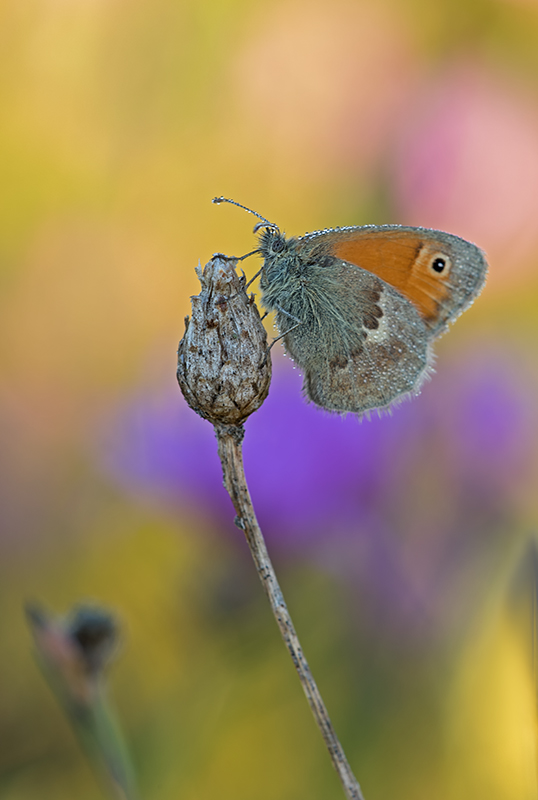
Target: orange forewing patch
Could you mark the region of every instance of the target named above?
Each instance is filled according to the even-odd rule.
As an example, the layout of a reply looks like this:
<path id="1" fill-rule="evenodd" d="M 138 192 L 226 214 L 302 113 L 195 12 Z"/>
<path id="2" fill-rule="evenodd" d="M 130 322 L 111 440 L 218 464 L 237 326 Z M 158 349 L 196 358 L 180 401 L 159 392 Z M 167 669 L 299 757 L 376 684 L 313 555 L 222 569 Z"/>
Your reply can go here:
<path id="1" fill-rule="evenodd" d="M 439 307 L 443 305 L 450 296 L 449 271 L 445 274 L 439 275 L 430 270 L 431 259 L 434 254 L 442 254 L 445 249 L 441 242 L 420 237 L 415 233 L 400 231 L 363 232 L 359 233 L 341 231 L 334 234 L 335 241 L 330 242 L 330 250 L 336 257 L 354 264 L 375 274 L 399 291 L 414 304 L 425 321 L 434 321 L 439 313 Z"/>

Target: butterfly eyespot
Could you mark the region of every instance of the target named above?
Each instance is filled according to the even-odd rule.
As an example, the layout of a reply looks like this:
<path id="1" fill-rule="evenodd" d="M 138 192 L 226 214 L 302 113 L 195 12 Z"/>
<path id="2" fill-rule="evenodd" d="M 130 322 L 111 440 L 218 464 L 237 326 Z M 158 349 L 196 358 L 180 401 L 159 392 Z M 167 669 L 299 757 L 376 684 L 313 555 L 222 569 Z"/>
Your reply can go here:
<path id="1" fill-rule="evenodd" d="M 430 263 L 430 267 L 435 273 L 440 274 L 446 273 L 449 271 L 451 263 L 449 258 L 444 255 L 438 254 L 433 257 Z"/>

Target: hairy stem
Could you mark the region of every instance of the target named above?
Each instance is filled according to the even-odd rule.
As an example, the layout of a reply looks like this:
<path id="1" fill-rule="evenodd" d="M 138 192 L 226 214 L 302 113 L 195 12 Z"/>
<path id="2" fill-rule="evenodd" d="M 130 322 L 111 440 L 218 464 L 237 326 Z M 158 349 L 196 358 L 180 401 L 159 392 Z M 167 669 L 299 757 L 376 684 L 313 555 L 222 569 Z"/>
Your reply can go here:
<path id="1" fill-rule="evenodd" d="M 237 515 L 237 525 L 243 529 L 260 578 L 283 639 L 289 651 L 314 717 L 323 737 L 333 764 L 340 778 L 346 797 L 350 800 L 364 800 L 360 787 L 353 773 L 330 720 L 327 710 L 303 652 L 266 547 L 262 532 L 259 526 L 248 489 L 244 472 L 242 453 L 242 442 L 244 431 L 242 426 L 215 425 L 219 455 L 221 460 L 225 486 L 233 502 Z"/>

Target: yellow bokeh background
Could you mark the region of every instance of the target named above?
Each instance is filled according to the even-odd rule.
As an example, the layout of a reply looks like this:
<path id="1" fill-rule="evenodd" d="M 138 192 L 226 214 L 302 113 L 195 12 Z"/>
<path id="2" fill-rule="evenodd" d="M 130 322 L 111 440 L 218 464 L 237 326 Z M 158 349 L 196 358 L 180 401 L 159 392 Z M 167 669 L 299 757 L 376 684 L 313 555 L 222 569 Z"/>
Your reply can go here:
<path id="1" fill-rule="evenodd" d="M 252 219 L 240 210 L 209 203 L 214 195 L 232 196 L 294 234 L 341 225 L 391 222 L 438 227 L 476 241 L 489 255 L 492 275 L 483 296 L 439 347 L 440 361 L 456 362 L 472 342 L 500 343 L 524 376 L 528 403 L 535 403 L 538 294 L 538 3 L 530 0 L 156 0 L 5 0 L 0 3 L 0 478 L 0 797 L 8 800 L 98 798 L 100 790 L 34 661 L 22 606 L 34 597 L 60 613 L 86 597 L 113 608 L 122 622 L 123 646 L 108 687 L 138 773 L 141 798 L 319 800 L 343 796 L 251 566 L 242 550 L 214 531 L 204 509 L 171 508 L 124 491 L 96 462 L 88 442 L 103 416 L 126 396 L 173 384 L 175 351 L 191 296 L 199 291 L 194 267 L 217 251 L 239 254 L 253 249 Z M 534 574 L 536 458 L 513 503 L 504 538 L 495 544 L 462 629 L 441 635 L 434 647 L 403 648 L 350 622 L 349 597 L 335 573 L 298 557 L 277 559 L 299 634 L 367 800 L 532 800 L 537 797 Z M 226 603 L 226 586 L 242 582 L 243 601 Z M 428 490 L 423 473 L 417 473 L 417 492 Z M 530 428 L 527 437 L 538 446 L 538 429 Z"/>

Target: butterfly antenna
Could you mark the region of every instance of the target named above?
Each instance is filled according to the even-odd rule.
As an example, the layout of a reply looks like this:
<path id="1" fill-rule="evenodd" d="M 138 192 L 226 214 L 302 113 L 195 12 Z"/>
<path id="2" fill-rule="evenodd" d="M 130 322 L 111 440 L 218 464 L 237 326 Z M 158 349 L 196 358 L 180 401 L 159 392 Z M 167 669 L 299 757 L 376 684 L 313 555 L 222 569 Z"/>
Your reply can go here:
<path id="1" fill-rule="evenodd" d="M 254 231 L 255 232 L 262 227 L 269 227 L 278 230 L 278 226 L 270 222 L 265 218 L 258 213 L 247 207 L 231 199 L 225 198 L 221 196 L 213 198 L 212 202 L 216 204 L 225 203 L 229 203 L 237 206 L 259 218 L 263 224 L 259 224 L 255 226 Z"/>

